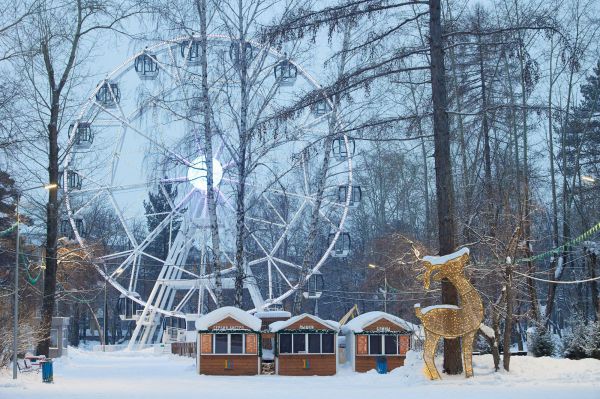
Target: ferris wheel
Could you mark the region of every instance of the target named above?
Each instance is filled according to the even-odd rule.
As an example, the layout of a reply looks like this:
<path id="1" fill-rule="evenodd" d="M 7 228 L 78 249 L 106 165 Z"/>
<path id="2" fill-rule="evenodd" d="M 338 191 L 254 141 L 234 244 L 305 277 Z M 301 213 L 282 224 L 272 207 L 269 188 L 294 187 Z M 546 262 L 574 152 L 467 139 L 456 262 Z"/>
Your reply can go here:
<path id="1" fill-rule="evenodd" d="M 213 130 L 211 137 L 212 154 L 206 154 L 207 140 L 201 132 L 203 109 L 201 101 L 200 36 L 180 37 L 151 46 L 129 58 L 97 85 L 69 129 L 68 153 L 60 177 L 67 217 L 61 222 L 60 233 L 74 240 L 95 259 L 98 272 L 121 293 L 121 318 L 137 322 L 130 345 L 145 344 L 156 340 L 156 333 L 165 318 L 184 320 L 187 313 L 201 314 L 216 297 L 218 286 L 224 291 L 234 289 L 238 231 L 243 228 L 243 285 L 255 311 L 276 307 L 302 287 L 309 287 L 305 297 L 317 298 L 323 280 L 319 273 L 329 257 L 345 257 L 350 252 L 350 235 L 343 229 L 350 208 L 360 200 L 360 188 L 352 184 L 353 138 L 338 133 L 335 105 L 326 96 L 309 107 L 295 111 L 293 117 L 281 118 L 281 112 L 307 94 L 321 89 L 315 78 L 287 56 L 255 42 L 243 42 L 223 35 L 208 36 L 209 89 Z M 218 223 L 220 271 L 211 270 L 212 234 L 207 195 L 206 160 L 210 155 L 213 165 L 213 192 Z M 95 231 L 99 213 L 111 216 L 110 235 L 100 240 Z M 248 129 L 254 129 L 249 142 L 241 146 L 240 113 L 244 102 Z M 306 261 L 306 245 L 313 221 L 317 222 L 317 242 L 314 254 Z M 246 101 L 240 93 L 242 62 L 246 73 Z M 148 199 L 149 192 L 166 206 L 159 210 Z M 241 209 L 244 215 L 242 227 L 238 222 Z M 239 164 L 246 166 L 242 177 Z M 240 203 L 240 189 L 245 193 Z"/>

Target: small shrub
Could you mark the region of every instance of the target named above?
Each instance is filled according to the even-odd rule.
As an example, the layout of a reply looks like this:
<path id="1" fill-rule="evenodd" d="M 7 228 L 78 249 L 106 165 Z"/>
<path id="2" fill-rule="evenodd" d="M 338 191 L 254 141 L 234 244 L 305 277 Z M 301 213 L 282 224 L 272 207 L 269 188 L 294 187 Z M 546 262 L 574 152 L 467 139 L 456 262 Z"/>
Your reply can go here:
<path id="1" fill-rule="evenodd" d="M 531 336 L 531 340 L 529 350 L 534 357 L 553 356 L 555 349 L 555 344 L 551 333 L 544 328 L 536 328 Z"/>

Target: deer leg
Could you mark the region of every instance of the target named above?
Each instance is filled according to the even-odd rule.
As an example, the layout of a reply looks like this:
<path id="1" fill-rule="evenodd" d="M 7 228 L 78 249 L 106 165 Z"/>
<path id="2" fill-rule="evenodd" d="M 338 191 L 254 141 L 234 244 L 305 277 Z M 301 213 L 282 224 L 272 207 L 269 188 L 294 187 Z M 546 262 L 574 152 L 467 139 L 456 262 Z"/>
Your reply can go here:
<path id="1" fill-rule="evenodd" d="M 428 377 L 432 380 L 439 379 L 441 378 L 438 372 L 434 362 L 435 354 L 437 346 L 440 336 L 436 334 L 429 332 L 425 330 L 424 358 L 425 364 L 425 371 Z"/>
<path id="2" fill-rule="evenodd" d="M 464 335 L 462 338 L 462 347 L 464 364 L 465 372 L 465 378 L 473 377 L 472 356 L 473 348 L 473 344 L 474 338 L 476 334 L 476 331 L 474 331 Z"/>

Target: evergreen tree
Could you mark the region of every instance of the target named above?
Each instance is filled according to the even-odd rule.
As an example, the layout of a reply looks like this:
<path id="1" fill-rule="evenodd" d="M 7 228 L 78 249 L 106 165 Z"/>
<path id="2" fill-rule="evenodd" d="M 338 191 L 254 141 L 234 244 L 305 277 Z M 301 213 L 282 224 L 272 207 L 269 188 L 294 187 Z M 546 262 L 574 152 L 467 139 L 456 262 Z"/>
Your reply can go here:
<path id="1" fill-rule="evenodd" d="M 552 337 L 551 333 L 547 330 L 543 328 L 536 328 L 536 329 L 531 338 L 530 346 L 529 350 L 533 355 L 534 357 L 553 356 L 555 349 L 555 344 Z"/>
<path id="2" fill-rule="evenodd" d="M 168 213 L 172 210 L 167 199 L 161 190 L 155 193 L 151 192 L 148 193 L 148 201 L 144 200 L 144 205 L 146 216 L 147 227 L 149 232 L 154 230 L 164 219 Z M 150 245 L 150 252 L 161 259 L 165 259 L 168 254 L 170 233 L 168 228 L 164 228 Z M 169 197 L 173 201 L 177 196 L 177 189 L 171 184 L 164 184 L 164 191 Z M 173 233 L 176 233 L 178 229 L 178 225 L 173 222 Z M 174 238 L 174 234 L 170 238 Z"/>
<path id="3" fill-rule="evenodd" d="M 585 175 L 598 176 L 600 172 L 600 119 L 598 115 L 600 111 L 600 59 L 593 69 L 593 73 L 586 78 L 586 83 L 581 86 L 580 91 L 583 99 L 579 106 L 574 108 L 573 115 L 567 128 L 565 134 L 564 156 L 566 157 L 567 175 L 571 177 L 579 175 Z"/>

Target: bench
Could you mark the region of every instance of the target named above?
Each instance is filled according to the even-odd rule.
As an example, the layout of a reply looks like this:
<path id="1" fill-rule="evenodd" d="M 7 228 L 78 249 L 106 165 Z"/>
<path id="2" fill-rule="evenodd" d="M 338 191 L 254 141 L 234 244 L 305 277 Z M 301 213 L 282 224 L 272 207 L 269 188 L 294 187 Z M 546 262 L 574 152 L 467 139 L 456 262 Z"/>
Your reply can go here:
<path id="1" fill-rule="evenodd" d="M 37 356 L 29 355 L 21 359 L 17 359 L 17 365 L 19 372 L 23 373 L 27 373 L 35 371 L 35 372 L 39 373 L 41 369 L 41 362 L 47 358 L 44 356 Z"/>

